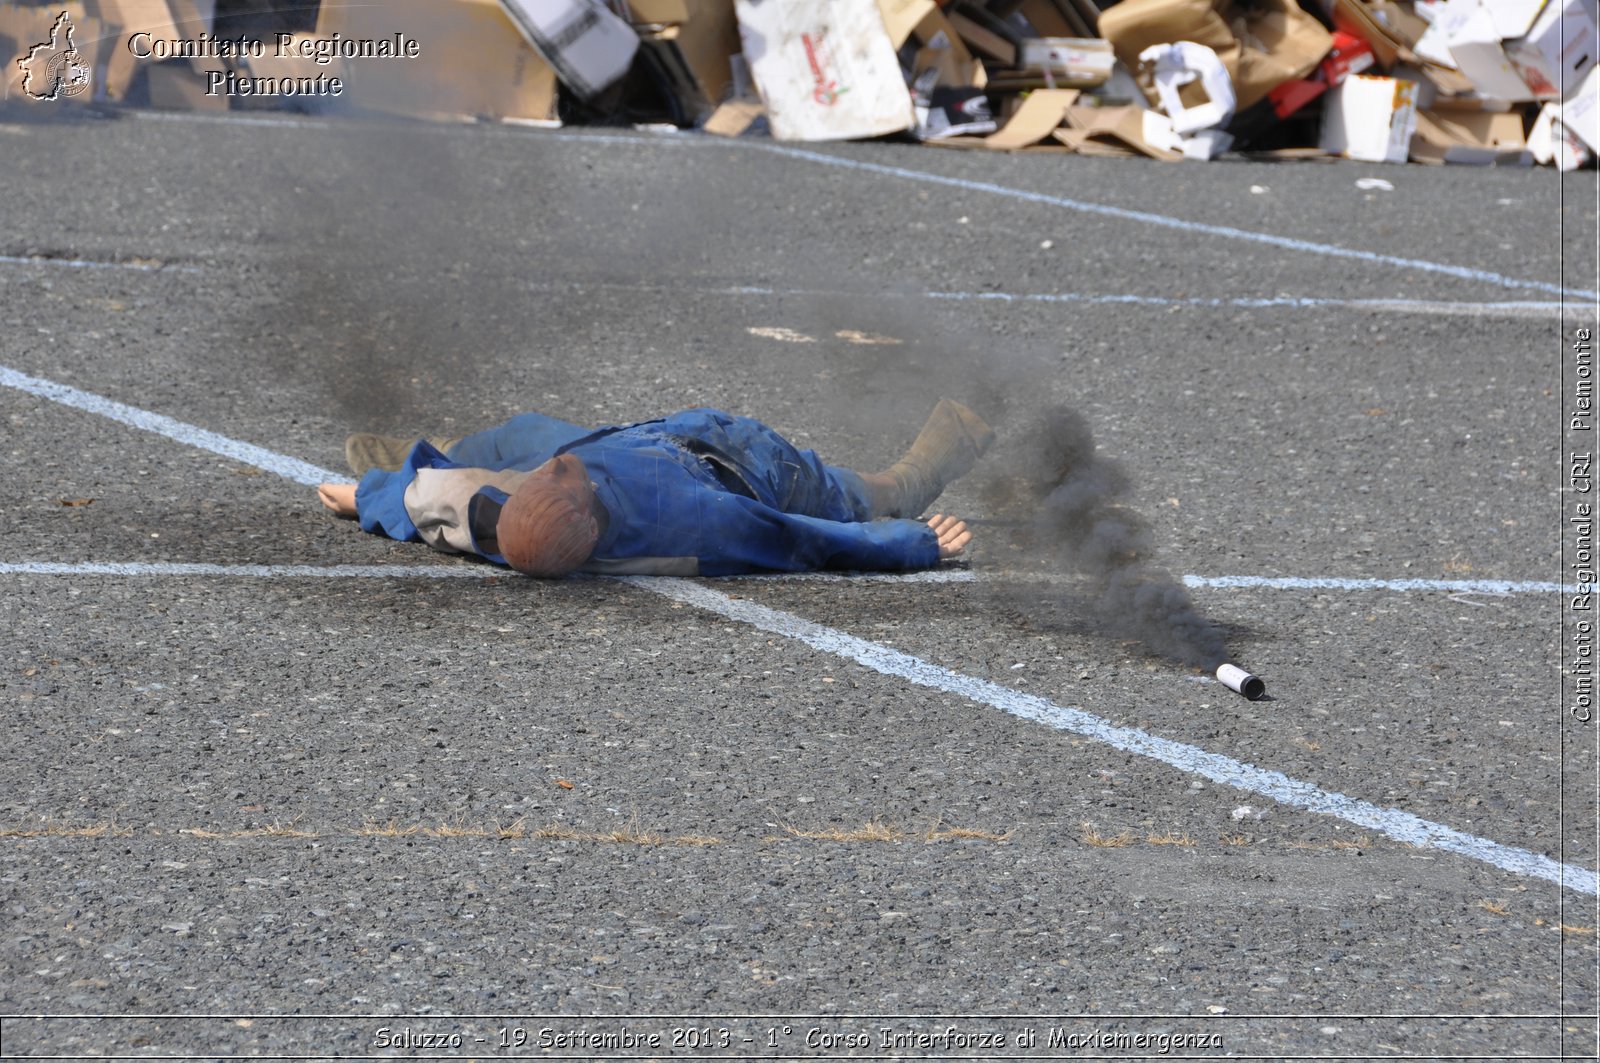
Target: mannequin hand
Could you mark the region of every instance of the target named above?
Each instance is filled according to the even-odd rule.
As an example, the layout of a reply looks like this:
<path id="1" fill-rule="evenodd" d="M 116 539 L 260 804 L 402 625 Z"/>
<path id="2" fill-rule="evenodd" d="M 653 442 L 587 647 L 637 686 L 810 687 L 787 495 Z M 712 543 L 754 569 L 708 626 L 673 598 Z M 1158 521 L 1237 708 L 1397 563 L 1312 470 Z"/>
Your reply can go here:
<path id="1" fill-rule="evenodd" d="M 356 500 L 356 485 L 350 484 L 325 483 L 318 487 L 319 498 L 326 507 L 340 517 L 355 518 L 358 514 Z"/>
<path id="2" fill-rule="evenodd" d="M 971 540 L 972 536 L 964 522 L 956 518 L 936 514 L 926 521 L 935 533 L 938 541 L 940 560 L 946 560 L 960 555 Z"/>

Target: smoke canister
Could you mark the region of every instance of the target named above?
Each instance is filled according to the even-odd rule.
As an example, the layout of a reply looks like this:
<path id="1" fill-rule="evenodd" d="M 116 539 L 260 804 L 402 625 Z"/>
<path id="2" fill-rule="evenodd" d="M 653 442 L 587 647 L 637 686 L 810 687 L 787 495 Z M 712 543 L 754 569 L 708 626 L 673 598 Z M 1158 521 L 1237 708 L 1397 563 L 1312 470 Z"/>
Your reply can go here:
<path id="1" fill-rule="evenodd" d="M 1260 678 L 1230 663 L 1224 663 L 1216 671 L 1217 679 L 1226 686 L 1250 700 L 1258 700 L 1265 696 L 1265 684 Z"/>

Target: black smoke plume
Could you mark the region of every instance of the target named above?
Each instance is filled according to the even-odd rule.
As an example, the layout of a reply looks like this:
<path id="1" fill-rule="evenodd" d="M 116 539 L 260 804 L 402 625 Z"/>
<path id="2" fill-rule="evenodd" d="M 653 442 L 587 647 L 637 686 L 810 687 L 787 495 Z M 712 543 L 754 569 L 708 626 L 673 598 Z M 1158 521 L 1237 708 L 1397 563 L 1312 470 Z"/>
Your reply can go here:
<path id="1" fill-rule="evenodd" d="M 1223 629 L 1200 614 L 1183 585 L 1152 560 L 1153 542 L 1148 526 L 1123 500 L 1130 490 L 1130 480 L 1118 462 L 1098 455 L 1087 421 L 1073 409 L 1058 407 L 1047 410 L 1029 438 L 1037 449 L 1026 466 L 1034 470 L 1024 487 L 1036 502 L 1026 535 L 1029 550 L 1047 555 L 1052 562 L 1091 579 L 1094 610 L 1100 623 L 1114 633 L 1138 640 L 1153 653 L 1210 670 L 1227 660 Z"/>

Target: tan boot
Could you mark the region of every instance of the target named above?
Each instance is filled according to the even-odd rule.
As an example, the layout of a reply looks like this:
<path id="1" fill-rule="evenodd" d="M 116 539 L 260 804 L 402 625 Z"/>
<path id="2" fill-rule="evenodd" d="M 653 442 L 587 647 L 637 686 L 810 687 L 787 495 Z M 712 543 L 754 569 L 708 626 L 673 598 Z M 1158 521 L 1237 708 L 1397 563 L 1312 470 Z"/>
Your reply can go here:
<path id="1" fill-rule="evenodd" d="M 937 498 L 948 484 L 969 472 L 994 441 L 996 435 L 985 422 L 966 406 L 949 399 L 941 399 L 910 448 L 902 458 L 872 479 L 892 481 L 894 490 L 881 500 L 882 515 L 896 517 L 915 517 L 921 515 Z"/>
<path id="2" fill-rule="evenodd" d="M 347 462 L 354 474 L 360 477 L 373 468 L 395 471 L 401 469 L 415 444 L 415 439 L 383 436 L 371 433 L 356 433 L 347 438 L 345 448 Z M 442 452 L 447 452 L 449 448 L 460 441 L 462 437 L 428 437 L 426 441 Z"/>

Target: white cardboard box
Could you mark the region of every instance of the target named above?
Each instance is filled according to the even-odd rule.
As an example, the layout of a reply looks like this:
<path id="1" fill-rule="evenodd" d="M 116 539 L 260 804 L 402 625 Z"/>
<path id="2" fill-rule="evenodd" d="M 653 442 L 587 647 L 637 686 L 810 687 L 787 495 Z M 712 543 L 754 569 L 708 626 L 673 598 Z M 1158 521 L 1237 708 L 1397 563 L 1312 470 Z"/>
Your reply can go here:
<path id="1" fill-rule="evenodd" d="M 915 122 L 913 101 L 883 19 L 874 0 L 737 0 L 736 7 L 745 57 L 765 106 L 773 135 L 780 140 L 823 141 L 884 135 L 910 128 Z"/>
<path id="2" fill-rule="evenodd" d="M 596 0 L 500 0 L 505 11 L 530 44 L 555 70 L 562 81 L 586 99 L 594 97 L 625 75 L 639 46 L 638 36 L 629 25 Z"/>
<path id="3" fill-rule="evenodd" d="M 1560 99 L 1563 84 L 1569 90 L 1595 65 L 1597 46 L 1596 23 L 1584 0 L 1452 0 L 1417 47 L 1420 54 L 1436 58 L 1440 51 L 1438 38 L 1443 37 L 1449 57 L 1481 95 L 1515 102 Z"/>
<path id="4" fill-rule="evenodd" d="M 1533 94 L 1506 56 L 1502 43 L 1503 36 L 1494 14 L 1487 8 L 1481 6 L 1455 25 L 1448 41 L 1448 49 L 1457 67 L 1471 82 L 1480 95 L 1515 102 L 1533 100 Z"/>
<path id="5" fill-rule="evenodd" d="M 1554 105 L 1556 111 L 1553 116 L 1587 145 L 1592 152 L 1600 153 L 1600 67 L 1591 68 L 1580 86 L 1563 101 Z"/>
<path id="6" fill-rule="evenodd" d="M 1417 122 L 1417 82 L 1355 74 L 1328 92 L 1326 97 L 1320 146 L 1324 151 L 1360 161 L 1406 163 Z"/>
<path id="7" fill-rule="evenodd" d="M 1560 99 L 1564 90 L 1569 93 L 1578 86 L 1596 61 L 1597 37 L 1596 24 L 1580 0 L 1551 0 L 1520 36 L 1505 41 L 1503 46 L 1508 60 L 1535 97 L 1542 100 Z"/>
<path id="8" fill-rule="evenodd" d="M 1592 156 L 1591 151 L 1580 138 L 1561 121 L 1557 104 L 1547 103 L 1543 107 L 1528 137 L 1528 150 L 1536 161 L 1542 164 L 1553 165 L 1562 172 L 1574 170 L 1586 164 Z"/>

